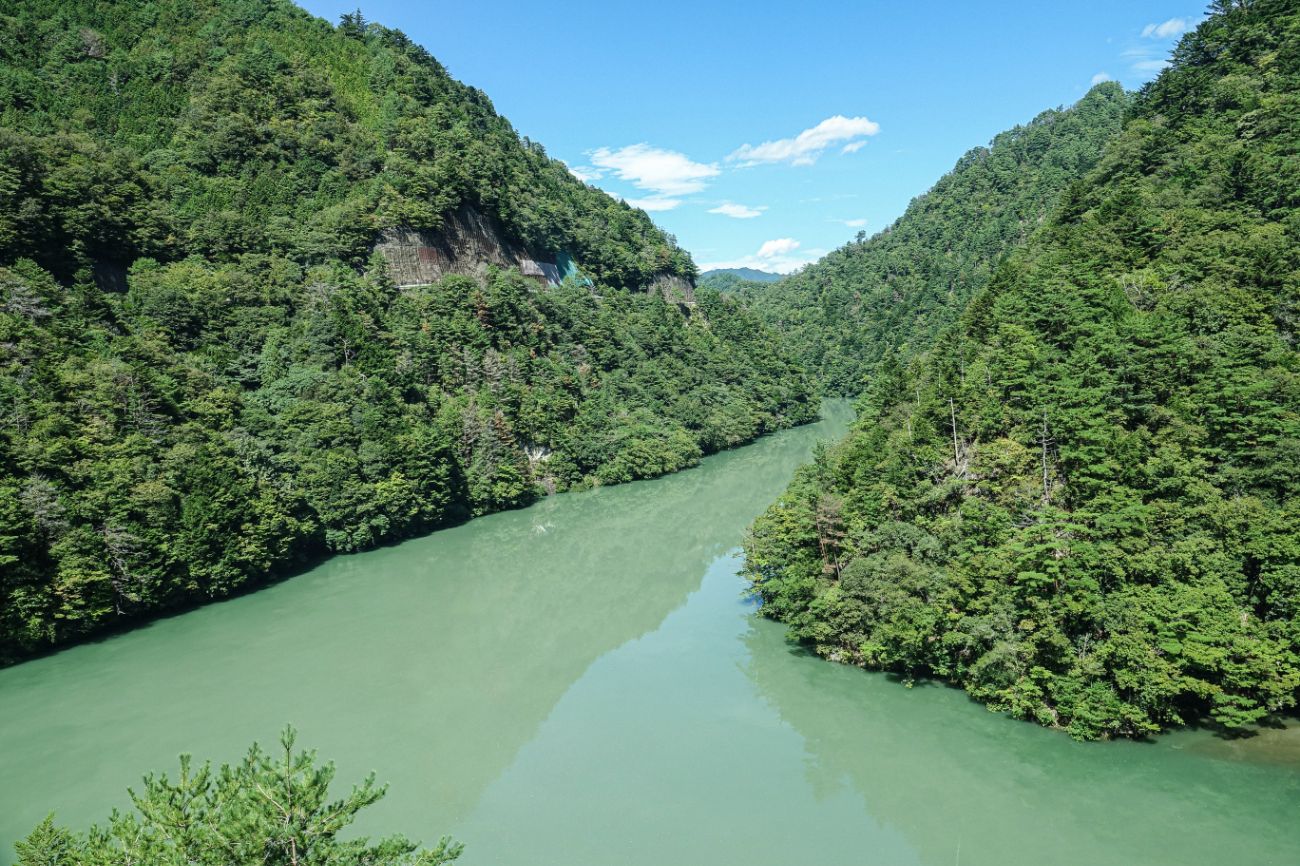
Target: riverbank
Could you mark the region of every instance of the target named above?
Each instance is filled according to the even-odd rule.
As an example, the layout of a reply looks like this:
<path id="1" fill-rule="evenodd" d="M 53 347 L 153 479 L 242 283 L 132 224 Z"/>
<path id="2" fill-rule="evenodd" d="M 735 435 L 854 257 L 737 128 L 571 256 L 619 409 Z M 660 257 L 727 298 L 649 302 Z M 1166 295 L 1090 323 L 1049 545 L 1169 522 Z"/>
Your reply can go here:
<path id="1" fill-rule="evenodd" d="M 886 677 L 814 659 L 787 643 L 783 627 L 756 617 L 734 555 L 748 523 L 781 489 L 818 442 L 839 438 L 848 423 L 847 404 L 831 404 L 829 418 L 708 459 L 695 469 L 658 479 L 550 498 L 530 508 L 493 515 L 396 546 L 334 560 L 268 589 L 0 672 L 0 862 L 11 855 L 12 842 L 53 809 L 61 823 L 80 826 L 128 803 L 124 791 L 146 771 L 174 769 L 177 753 L 233 760 L 252 740 L 271 742 L 287 721 L 298 726 L 301 742 L 336 760 L 342 780 L 374 771 L 391 789 L 358 832 L 399 832 L 429 841 L 445 831 L 466 843 L 466 866 L 698 863 L 741 866 L 810 862 L 840 864 L 976 864 L 1282 864 L 1300 845 L 1300 772 L 1199 753 L 1208 737 L 1090 745 L 989 713 L 950 688 L 903 688 Z"/>

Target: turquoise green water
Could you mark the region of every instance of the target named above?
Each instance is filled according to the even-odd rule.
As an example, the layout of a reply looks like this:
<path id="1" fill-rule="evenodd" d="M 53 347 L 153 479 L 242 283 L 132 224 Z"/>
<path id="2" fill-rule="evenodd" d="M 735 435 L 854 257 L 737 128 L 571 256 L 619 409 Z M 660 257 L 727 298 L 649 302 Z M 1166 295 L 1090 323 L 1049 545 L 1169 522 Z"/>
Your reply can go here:
<path id="1" fill-rule="evenodd" d="M 253 740 L 272 741 L 285 721 L 300 728 L 300 740 L 336 760 L 344 782 L 373 770 L 392 787 L 361 829 L 432 839 L 447 831 L 467 843 L 466 866 L 649 864 L 944 864 L 1300 864 L 1300 743 L 1291 729 L 1232 744 L 1195 732 L 1148 743 L 1085 744 L 992 714 L 950 688 L 904 688 L 887 678 L 809 658 L 785 644 L 781 627 L 754 618 L 732 556 L 748 522 L 777 495 L 815 442 L 843 432 L 847 410 L 837 405 L 823 423 L 774 436 L 669 478 L 550 499 L 528 510 L 496 515 L 391 548 L 337 559 L 264 591 L 0 672 L 0 851 L 52 809 L 74 827 L 104 817 L 148 769 L 172 769 L 179 752 L 232 760 Z"/>

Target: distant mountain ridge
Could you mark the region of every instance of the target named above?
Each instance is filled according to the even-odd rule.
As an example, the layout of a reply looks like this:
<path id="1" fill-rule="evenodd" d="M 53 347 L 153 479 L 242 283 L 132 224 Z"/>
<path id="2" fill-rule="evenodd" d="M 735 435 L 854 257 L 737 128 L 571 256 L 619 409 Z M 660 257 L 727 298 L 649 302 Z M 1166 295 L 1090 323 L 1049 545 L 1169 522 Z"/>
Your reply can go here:
<path id="1" fill-rule="evenodd" d="M 723 268 L 713 269 L 700 273 L 699 280 L 703 284 L 712 278 L 723 275 L 730 275 L 746 281 L 757 282 L 775 282 L 783 279 L 784 275 L 746 267 L 739 268 Z"/>

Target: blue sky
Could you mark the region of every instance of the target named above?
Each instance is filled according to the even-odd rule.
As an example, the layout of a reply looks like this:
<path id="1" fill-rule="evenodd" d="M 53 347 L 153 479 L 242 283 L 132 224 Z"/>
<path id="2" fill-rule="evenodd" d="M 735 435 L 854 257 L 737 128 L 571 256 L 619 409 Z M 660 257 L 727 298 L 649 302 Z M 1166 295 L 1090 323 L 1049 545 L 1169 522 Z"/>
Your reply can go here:
<path id="1" fill-rule="evenodd" d="M 592 2 L 537 3 L 520 0 L 300 0 L 305 9 L 332 20 L 359 5 L 367 19 L 400 29 L 431 52 L 459 79 L 482 89 L 515 127 L 603 189 L 645 207 L 704 267 L 742 265 L 786 272 L 850 240 L 860 229 L 872 234 L 885 227 L 971 148 L 1048 108 L 1071 104 L 1104 75 L 1133 90 L 1156 75 L 1182 32 L 1202 18 L 1204 0 L 1097 0 L 1091 3 L 822 1 L 814 3 Z"/>

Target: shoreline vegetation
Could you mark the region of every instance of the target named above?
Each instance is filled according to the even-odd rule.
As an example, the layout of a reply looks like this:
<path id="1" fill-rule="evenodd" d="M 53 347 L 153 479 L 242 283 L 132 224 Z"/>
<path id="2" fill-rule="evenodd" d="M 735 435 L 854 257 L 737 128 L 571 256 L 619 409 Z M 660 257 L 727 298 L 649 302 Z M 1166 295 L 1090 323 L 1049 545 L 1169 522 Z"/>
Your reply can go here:
<path id="1" fill-rule="evenodd" d="M 401 33 L 348 14 L 336 28 L 282 0 L 132 3 L 20 3 L 6 15 L 0 49 L 5 105 L 0 136 L 0 484 L 0 664 L 258 586 L 335 552 L 362 550 L 533 501 L 548 492 L 653 477 L 695 464 L 702 456 L 816 417 L 816 387 L 775 336 L 736 301 L 692 286 L 695 264 L 643 213 L 579 181 Z M 401 286 L 378 247 L 395 252 L 410 272 L 440 279 Z"/>
<path id="2" fill-rule="evenodd" d="M 1139 93 L 1093 169 L 1067 188 L 1043 225 L 989 268 L 987 282 L 921 352 L 885 345 L 859 402 L 860 418 L 845 442 L 821 452 L 754 526 L 746 546 L 746 568 L 765 611 L 823 656 L 911 677 L 951 681 L 991 707 L 1085 739 L 1140 737 L 1209 719 L 1229 731 L 1243 731 L 1295 710 L 1300 687 L 1300 359 L 1297 349 L 1300 295 L 1300 10 L 1293 1 L 1224 2 L 1179 44 L 1169 67 Z M 826 261 L 888 259 L 888 235 Z M 813 284 L 827 277 L 816 264 L 800 277 Z"/>
<path id="3" fill-rule="evenodd" d="M 971 151 L 883 233 L 858 239 L 788 277 L 736 268 L 698 286 L 695 262 L 646 212 L 583 182 L 401 32 L 347 13 L 335 26 L 282 0 L 18 0 L 0 13 L 0 668 L 265 586 L 338 554 L 374 549 L 567 491 L 661 477 L 776 431 L 816 421 L 824 394 L 856 398 L 857 419 L 842 442 L 821 447 L 745 535 L 743 572 L 765 616 L 786 625 L 786 639 L 832 661 L 888 673 L 904 683 L 945 682 L 992 709 L 1084 740 L 1145 739 L 1180 728 L 1211 727 L 1227 741 L 1294 719 L 1300 706 L 1300 4 L 1293 0 L 1216 0 L 1156 79 L 1132 95 L 1112 81 Z M 17 845 L 18 865 L 262 862 L 443 866 L 461 856 L 459 843 L 349 837 L 344 830 L 387 791 L 371 777 L 332 800 L 333 766 L 298 748 L 290 726 L 273 753 L 254 745 L 243 761 L 145 777 L 128 810 L 81 834 L 46 819 Z M 857 739 L 854 715 L 832 741 Z M 537 634 L 556 631 L 550 603 Z M 579 585 L 592 606 L 617 609 Z"/>

